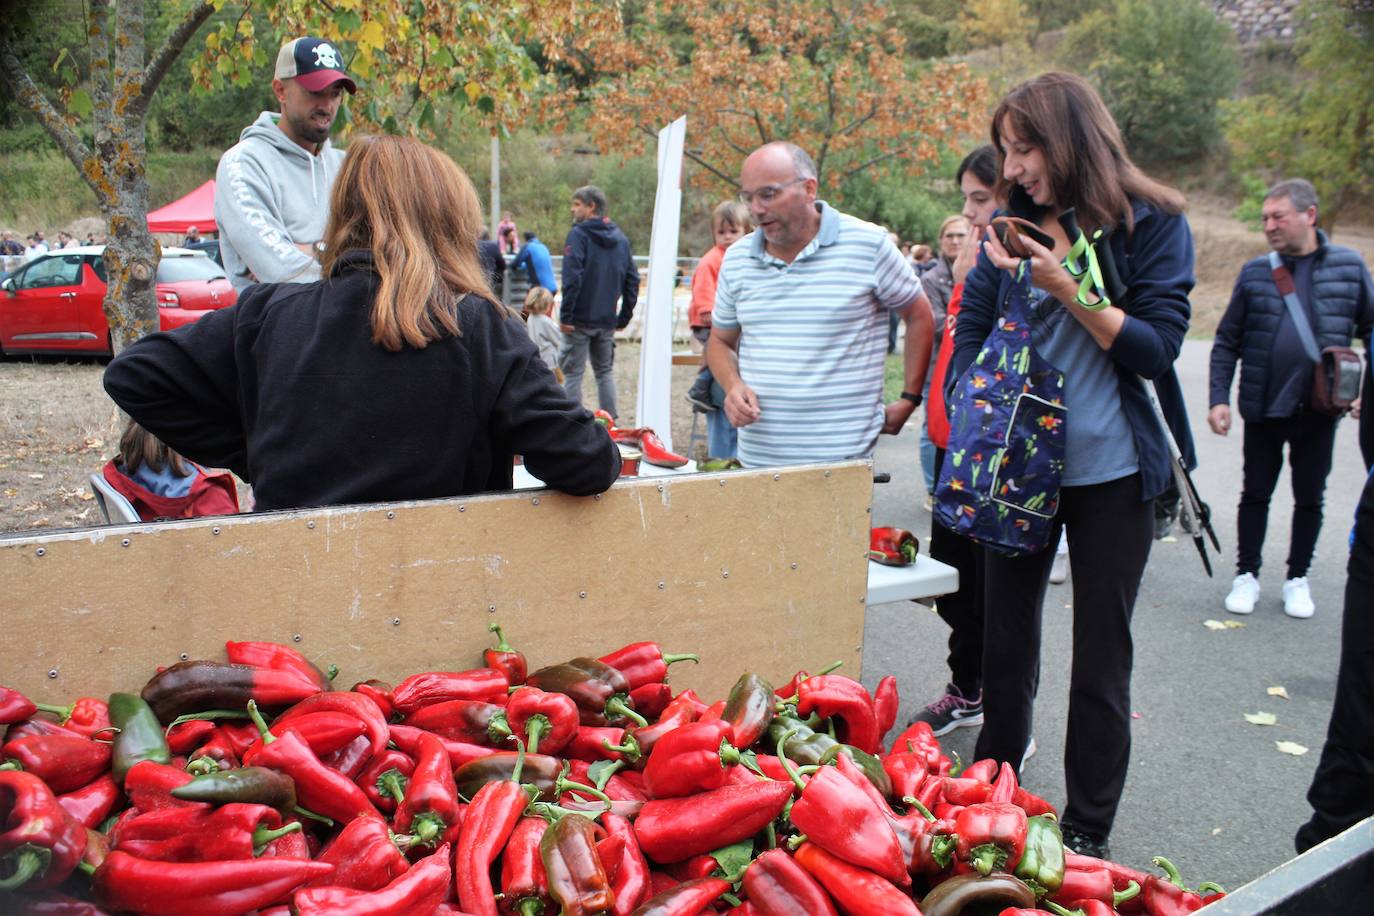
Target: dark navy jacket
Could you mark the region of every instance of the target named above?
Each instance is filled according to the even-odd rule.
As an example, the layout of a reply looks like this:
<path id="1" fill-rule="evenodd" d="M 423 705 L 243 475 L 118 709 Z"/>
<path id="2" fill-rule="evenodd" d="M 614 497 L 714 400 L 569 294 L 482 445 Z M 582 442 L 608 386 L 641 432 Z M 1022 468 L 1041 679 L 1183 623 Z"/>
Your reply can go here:
<path id="1" fill-rule="evenodd" d="M 1267 254 L 1247 262 L 1241 271 L 1227 309 L 1218 326 L 1210 360 L 1210 405 L 1227 404 L 1237 359 L 1242 363 L 1237 401 L 1241 417 L 1248 422 L 1263 421 L 1269 406 L 1265 400 L 1274 336 L 1287 309 L 1274 281 Z M 1310 304 L 1313 317 L 1312 328 L 1318 350 L 1331 346 L 1348 346 L 1355 336 L 1368 344 L 1374 320 L 1374 283 L 1358 252 L 1344 246 L 1329 244 L 1326 234 L 1318 229 L 1318 247 L 1312 269 Z"/>
<path id="2" fill-rule="evenodd" d="M 563 296 L 560 312 L 560 323 L 570 325 L 597 328 L 625 327 L 629 323 L 638 297 L 639 275 L 632 256 L 629 242 L 616 224 L 606 217 L 593 217 L 574 224 L 566 240 L 562 273 Z M 622 302 L 617 316 L 617 298 Z"/>
<path id="3" fill-rule="evenodd" d="M 1162 409 L 1188 468 L 1195 467 L 1196 461 L 1182 391 L 1173 367 L 1189 324 L 1191 312 L 1189 294 L 1194 284 L 1194 255 L 1190 229 L 1184 216 L 1168 214 L 1147 203 L 1133 202 L 1134 231 L 1128 235 L 1123 224 L 1111 234 L 1109 244 L 1120 275 L 1128 290 L 1125 322 L 1108 353 L 1117 369 L 1123 411 L 1132 431 L 1139 459 L 1143 500 L 1153 499 L 1172 484 L 1172 466 L 1167 440 L 1150 405 L 1140 378 L 1154 380 Z M 977 355 L 1000 314 L 1004 311 L 1013 279 L 980 252 L 977 264 L 966 279 L 950 369 L 951 380 L 962 374 Z"/>

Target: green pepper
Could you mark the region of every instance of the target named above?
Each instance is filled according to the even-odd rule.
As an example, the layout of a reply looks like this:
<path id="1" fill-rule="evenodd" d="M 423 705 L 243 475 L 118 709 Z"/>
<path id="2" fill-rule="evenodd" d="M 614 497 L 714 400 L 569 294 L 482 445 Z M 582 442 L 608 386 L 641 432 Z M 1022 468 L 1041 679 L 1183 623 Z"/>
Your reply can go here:
<path id="1" fill-rule="evenodd" d="M 785 755 L 794 762 L 800 765 L 820 765 L 825 754 L 841 745 L 838 740 L 826 734 L 817 732 L 800 719 L 778 714 L 768 726 L 769 742 L 774 745 L 790 733 L 783 746 Z"/>
<path id="2" fill-rule="evenodd" d="M 266 805 L 286 814 L 293 811 L 297 803 L 294 780 L 288 775 L 265 767 L 249 766 L 204 774 L 171 790 L 171 796 L 177 799 L 218 804 L 241 803 Z"/>
<path id="3" fill-rule="evenodd" d="M 115 693 L 110 696 L 108 707 L 111 725 L 116 729 L 112 744 L 112 775 L 121 785 L 128 770 L 138 763 L 147 760 L 166 765 L 171 762 L 171 754 L 162 725 L 148 703 L 139 696 L 125 693 Z"/>
<path id="4" fill-rule="evenodd" d="M 1063 882 L 1065 873 L 1065 849 L 1060 828 L 1054 818 L 1041 815 L 1027 819 L 1027 834 L 1023 855 L 1015 870 L 1016 876 L 1039 886 L 1049 894 L 1059 890 Z"/>

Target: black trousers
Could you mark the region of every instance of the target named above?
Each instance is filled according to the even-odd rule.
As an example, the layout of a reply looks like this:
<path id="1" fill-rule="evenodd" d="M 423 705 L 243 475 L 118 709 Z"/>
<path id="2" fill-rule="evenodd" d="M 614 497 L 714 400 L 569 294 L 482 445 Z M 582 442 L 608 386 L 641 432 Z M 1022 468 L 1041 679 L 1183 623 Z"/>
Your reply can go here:
<path id="1" fill-rule="evenodd" d="M 1073 641 L 1065 759 L 1067 798 L 1063 821 L 1102 838 L 1110 833 L 1125 780 L 1130 750 L 1130 681 L 1133 662 L 1133 643 L 1129 623 L 1153 539 L 1153 501 L 1141 501 L 1139 474 L 1106 483 L 1062 489 L 1057 525 L 1044 552 L 1014 559 L 986 550 L 983 680 L 984 723 L 975 751 L 975 758 L 991 757 L 1018 767 L 1032 732 L 1033 704 L 1038 680 L 1043 602 L 1061 525 L 1066 526 L 1073 574 Z"/>
<path id="2" fill-rule="evenodd" d="M 1295 417 L 1244 423 L 1243 446 L 1243 482 L 1237 521 L 1237 573 L 1259 574 L 1270 502 L 1282 466 L 1284 444 L 1288 447 L 1294 505 L 1286 578 L 1303 577 L 1307 573 L 1321 527 L 1324 489 L 1331 468 L 1337 420 L 1307 410 Z"/>
<path id="3" fill-rule="evenodd" d="M 965 697 L 975 696 L 982 687 L 984 580 L 983 556 L 986 551 L 976 543 L 946 529 L 937 522 L 933 522 L 929 547 L 930 557 L 949 565 L 959 571 L 959 591 L 939 597 L 936 606 L 937 612 L 950 628 L 948 662 L 952 682 Z M 937 482 L 946 452 L 937 447 L 933 473 Z"/>
<path id="4" fill-rule="evenodd" d="M 1347 579 L 1336 695 L 1322 754 L 1307 796 L 1314 810 L 1311 819 L 1298 830 L 1294 843 L 1299 854 L 1374 814 L 1374 581 L 1352 576 Z"/>

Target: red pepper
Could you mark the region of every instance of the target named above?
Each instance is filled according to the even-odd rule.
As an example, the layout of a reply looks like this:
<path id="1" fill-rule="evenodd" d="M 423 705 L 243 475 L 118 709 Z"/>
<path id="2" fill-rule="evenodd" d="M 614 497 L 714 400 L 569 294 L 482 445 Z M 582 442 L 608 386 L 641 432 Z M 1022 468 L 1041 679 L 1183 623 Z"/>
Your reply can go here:
<path id="1" fill-rule="evenodd" d="M 616 899 L 611 911 L 614 916 L 627 916 L 641 903 L 652 895 L 648 864 L 641 849 L 633 827 L 627 819 L 609 812 L 601 816 L 601 824 L 610 837 L 617 837 L 623 840 L 623 846 L 619 861 L 611 878 L 611 885 Z"/>
<path id="2" fill-rule="evenodd" d="M 284 822 L 284 827 L 294 824 L 301 824 L 302 829 L 285 833 L 270 841 L 259 855 L 266 857 L 278 857 L 304 859 L 312 859 L 312 843 L 316 843 L 314 848 L 318 848 L 317 842 L 312 835 L 305 833 L 303 825 L 299 819 L 294 817 Z"/>
<path id="3" fill-rule="evenodd" d="M 210 709 L 241 708 L 251 699 L 266 707 L 287 707 L 319 692 L 321 688 L 294 673 L 253 666 L 201 660 L 191 660 L 174 665 L 156 674 L 143 688 L 142 697 L 152 708 L 160 721 L 168 724 L 181 715 Z"/>
<path id="4" fill-rule="evenodd" d="M 784 781 L 790 781 L 790 776 L 781 758 L 772 755 L 756 754 L 755 761 L 764 774 L 770 779 Z M 802 776 L 804 782 L 809 777 Z"/>
<path id="5" fill-rule="evenodd" d="M 655 896 L 633 911 L 633 916 L 698 916 L 703 913 L 714 912 L 709 906 L 730 888 L 730 883 L 720 878 L 702 877 L 684 883 Z"/>
<path id="6" fill-rule="evenodd" d="M 507 713 L 504 705 L 472 700 L 451 700 L 422 707 L 405 718 L 403 725 L 422 729 L 451 740 L 494 747 L 502 746 L 513 732 L 507 724 Z"/>
<path id="7" fill-rule="evenodd" d="M 676 706 L 682 706 L 691 712 L 691 720 L 698 718 L 709 706 L 690 688 L 680 692 L 674 697 L 669 709 L 665 711 L 665 715 Z"/>
<path id="8" fill-rule="evenodd" d="M 89 737 L 99 736 L 108 740 L 111 730 L 111 726 L 107 700 L 94 697 L 81 697 L 68 706 L 62 707 L 39 703 L 35 704 L 38 710 L 57 715 L 62 726 L 71 731 Z"/>
<path id="9" fill-rule="evenodd" d="M 859 867 L 876 873 L 900 886 L 910 886 L 911 879 L 907 871 L 908 857 L 904 855 L 897 836 L 883 811 L 869 794 L 833 767 L 823 766 L 812 777 L 791 809 L 790 819 L 812 844 Z"/>
<path id="10" fill-rule="evenodd" d="M 1013 872 L 1024 851 L 1028 826 L 1025 812 L 1010 803 L 982 803 L 968 806 L 958 813 L 955 821 L 958 838 L 958 855 L 961 863 L 966 863 L 981 874 L 986 875 L 995 870 Z"/>
<path id="11" fill-rule="evenodd" d="M 603 409 L 596 409 L 593 413 L 594 418 L 597 423 L 609 430 L 615 428 L 615 418 L 608 412 Z"/>
<path id="12" fill-rule="evenodd" d="M 875 715 L 877 720 L 878 734 L 878 746 L 882 747 L 882 739 L 893 726 L 897 717 L 900 701 L 896 677 L 891 675 L 881 678 L 873 694 Z"/>
<path id="13" fill-rule="evenodd" d="M 975 762 L 965 768 L 960 774 L 961 778 L 976 780 L 990 785 L 999 773 L 999 763 L 989 757 Z"/>
<path id="14" fill-rule="evenodd" d="M 395 811 L 397 804 L 404 796 L 408 780 L 415 768 L 415 762 L 410 756 L 398 750 L 388 750 L 371 759 L 361 775 L 355 781 L 378 810 L 389 814 Z"/>
<path id="15" fill-rule="evenodd" d="M 623 837 L 605 836 L 597 841 L 596 846 L 597 855 L 601 861 L 606 872 L 608 882 L 614 882 L 620 863 L 621 857 L 624 851 L 625 841 Z"/>
<path id="16" fill-rule="evenodd" d="M 954 805 L 963 806 L 984 803 L 989 800 L 992 790 L 991 784 L 973 779 L 958 777 L 945 777 L 942 781 L 942 796 L 947 803 Z"/>
<path id="17" fill-rule="evenodd" d="M 732 726 L 723 720 L 686 724 L 666 734 L 656 743 L 644 769 L 645 786 L 651 798 L 666 798 L 690 795 L 720 787 L 727 782 L 727 768 L 740 764 L 740 754 L 729 742 Z"/>
<path id="18" fill-rule="evenodd" d="M 511 686 L 524 684 L 528 671 L 527 661 L 523 654 L 508 644 L 499 625 L 492 622 L 488 628 L 490 632 L 496 633 L 498 645 L 484 650 L 483 659 L 485 666 L 503 672 Z"/>
<path id="19" fill-rule="evenodd" d="M 451 764 L 455 770 L 472 761 L 487 757 L 500 752 L 486 746 L 469 744 L 440 738 L 449 756 Z M 390 739 L 400 750 L 412 757 L 418 757 L 421 737 L 428 733 L 416 728 L 400 725 L 391 725 L 389 729 Z"/>
<path id="20" fill-rule="evenodd" d="M 410 676 L 397 685 L 392 695 L 395 711 L 408 715 L 424 706 L 451 700 L 462 699 L 496 703 L 503 703 L 512 685 L 502 672 L 487 667 L 460 672 L 428 672 Z"/>
<path id="21" fill-rule="evenodd" d="M 892 783 L 893 796 L 899 798 L 916 795 L 929 774 L 924 759 L 915 754 L 905 753 L 893 753 L 881 758 L 882 765 Z"/>
<path id="22" fill-rule="evenodd" d="M 881 876 L 858 867 L 835 856 L 813 843 L 802 843 L 795 853 L 795 860 L 821 884 L 836 901 L 843 912 L 851 916 L 922 916 L 911 898 Z"/>
<path id="23" fill-rule="evenodd" d="M 0 686 L 0 725 L 11 725 L 29 718 L 37 711 L 37 705 L 25 695 L 11 688 Z"/>
<path id="24" fill-rule="evenodd" d="M 529 753 L 559 754 L 574 737 L 580 721 L 578 707 L 572 698 L 560 693 L 553 693 L 526 686 L 515 690 L 509 697 L 506 704 L 506 723 L 511 733 L 525 738 Z"/>
<path id="25" fill-rule="evenodd" d="M 67 813 L 88 829 L 93 829 L 105 820 L 118 802 L 123 798 L 123 793 L 111 775 L 106 774 L 84 787 L 58 797 L 58 802 Z"/>
<path id="26" fill-rule="evenodd" d="M 766 680 L 752 673 L 744 673 L 733 686 L 721 716 L 731 727 L 731 742 L 736 748 L 745 749 L 757 742 L 766 731 L 774 715 L 775 696 L 772 687 Z"/>
<path id="27" fill-rule="evenodd" d="M 638 712 L 650 719 L 661 716 L 673 698 L 672 689 L 665 683 L 648 683 L 632 689 L 629 695 L 632 704 Z"/>
<path id="28" fill-rule="evenodd" d="M 244 754 L 259 738 L 256 726 L 250 723 L 220 723 L 215 733 L 190 755 L 193 761 L 203 757 L 211 759 L 227 769 L 238 766 Z"/>
<path id="29" fill-rule="evenodd" d="M 384 721 L 390 719 L 394 710 L 394 706 L 392 698 L 393 690 L 392 685 L 379 680 L 371 679 L 366 681 L 358 682 L 351 688 L 351 692 L 359 694 L 372 701 L 377 707 Z"/>
<path id="30" fill-rule="evenodd" d="M 612 800 L 635 801 L 647 801 L 648 797 L 641 784 L 634 783 L 629 777 L 641 775 L 637 773 L 626 773 L 616 772 L 606 781 L 603 792 Z M 569 768 L 568 779 L 585 785 L 593 783 L 595 779 L 590 774 L 590 765 L 585 761 L 571 759 L 567 761 Z M 583 800 L 591 800 L 593 796 L 571 788 L 566 795 Z"/>
<path id="31" fill-rule="evenodd" d="M 217 730 L 215 722 L 207 720 L 193 720 L 181 722 L 167 730 L 166 736 L 169 752 L 177 756 L 187 756 L 207 741 Z"/>
<path id="32" fill-rule="evenodd" d="M 341 773 L 324 765 L 297 733 L 289 729 L 281 737 L 271 736 L 254 703 L 250 701 L 248 707 L 265 743 L 252 747 L 244 756 L 245 765 L 263 766 L 281 771 L 293 779 L 300 803 L 310 810 L 345 824 L 361 814 L 374 810 L 363 791 Z"/>
<path id="33" fill-rule="evenodd" d="M 609 909 L 615 904 L 610 882 L 596 848 L 596 825 L 588 818 L 574 812 L 562 816 L 547 829 L 540 843 L 540 853 L 547 877 L 550 895 L 561 907 L 560 916 L 589 916 Z"/>
<path id="34" fill-rule="evenodd" d="M 649 724 L 630 705 L 628 695 L 632 685 L 618 669 L 597 659 L 578 657 L 563 663 L 539 669 L 528 677 L 527 685 L 551 692 L 562 693 L 572 698 L 578 707 L 581 724 L 598 726 L 611 725 L 628 719 L 641 728 Z"/>
<path id="35" fill-rule="evenodd" d="M 1118 892 L 1127 890 L 1133 881 L 1139 888 L 1144 888 L 1151 875 L 1145 872 L 1114 862 L 1071 852 L 1066 850 L 1065 859 L 1067 868 L 1105 868 L 1111 876 L 1114 890 Z M 1139 912 L 1143 907 L 1143 900 L 1138 896 L 1123 903 L 1121 908 L 1123 912 Z"/>
<path id="36" fill-rule="evenodd" d="M 274 809 L 264 805 L 233 803 L 212 808 L 162 809 L 121 820 L 111 834 L 111 842 L 115 849 L 146 859 L 168 862 L 225 861 L 254 858 L 272 841 L 285 834 L 302 830 L 299 821 L 283 827 L 280 814 Z"/>
<path id="37" fill-rule="evenodd" d="M 580 726 L 576 730 L 572 738 L 561 752 L 563 756 L 586 761 L 609 760 L 613 761 L 624 759 L 631 763 L 637 761 L 643 756 L 635 738 L 624 728 L 605 726 Z"/>
<path id="38" fill-rule="evenodd" d="M 1049 898 L 1060 904 L 1074 906 L 1076 901 L 1092 899 L 1110 903 L 1114 897 L 1114 889 L 1111 875 L 1103 868 L 1066 867 L 1062 884 Z"/>
<path id="39" fill-rule="evenodd" d="M 646 463 L 667 468 L 677 468 L 685 466 L 690 460 L 686 457 L 669 451 L 654 431 L 649 428 L 623 429 L 611 427 L 610 433 L 613 440 L 633 446 L 640 450 Z"/>
<path id="40" fill-rule="evenodd" d="M 56 723 L 43 718 L 33 717 L 9 726 L 4 734 L 7 741 L 12 741 L 27 737 L 61 735 L 59 736 L 70 736 L 76 733 Z"/>
<path id="41" fill-rule="evenodd" d="M 193 781 L 194 777 L 186 771 L 178 767 L 146 760 L 133 765 L 125 776 L 124 790 L 132 807 L 139 812 L 144 812 L 168 808 L 204 808 L 205 803 L 179 799 L 171 795 L 172 791 Z"/>
<path id="42" fill-rule="evenodd" d="M 919 550 L 919 542 L 911 532 L 901 528 L 891 527 L 876 527 L 871 529 L 868 558 L 883 565 L 896 566 L 907 566 L 915 563 Z"/>
<path id="43" fill-rule="evenodd" d="M 617 670 L 625 677 L 631 690 L 649 684 L 666 682 L 669 664 L 685 660 L 699 662 L 699 656 L 692 654 L 664 654 L 659 644 L 652 642 L 635 642 L 598 659 Z"/>
<path id="44" fill-rule="evenodd" d="M 387 719 L 381 712 L 377 704 L 362 694 L 338 691 L 315 694 L 297 703 L 274 720 L 274 726 L 290 722 L 305 715 L 320 712 L 339 712 L 353 715 L 363 721 L 369 741 L 369 757 L 379 754 L 385 749 L 390 738 Z"/>
<path id="45" fill-rule="evenodd" d="M 331 689 L 330 678 L 297 650 L 285 645 L 269 642 L 241 642 L 227 641 L 226 646 L 226 656 L 230 663 L 254 666 L 294 674 L 302 680 L 325 692 Z"/>
<path id="46" fill-rule="evenodd" d="M 8 760 L 4 767 L 11 769 L 20 768 L 39 777 L 57 794 L 71 792 L 88 784 L 109 770 L 111 762 L 111 746 L 76 734 L 69 734 L 35 735 L 8 741 L 0 752 Z"/>
<path id="47" fill-rule="evenodd" d="M 817 675 L 802 681 L 798 688 L 798 713 L 804 717 L 814 712 L 825 718 L 835 719 L 839 724 L 839 740 L 872 755 L 879 751 L 877 720 L 872 699 L 865 688 L 857 681 L 842 675 Z"/>
<path id="48" fill-rule="evenodd" d="M 506 844 L 529 801 L 521 782 L 523 749 L 509 780 L 492 781 L 485 784 L 474 795 L 464 818 L 454 859 L 454 869 L 457 880 L 457 894 L 460 906 L 477 916 L 497 916 L 490 873 L 492 864 Z"/>
<path id="49" fill-rule="evenodd" d="M 280 737 L 287 728 L 294 730 L 310 747 L 314 753 L 322 758 L 347 746 L 367 730 L 366 723 L 354 715 L 335 711 L 320 711 L 292 717 L 283 721 L 280 716 L 268 730 L 274 735 Z"/>
<path id="50" fill-rule="evenodd" d="M 656 862 L 667 863 L 681 861 L 699 853 L 708 852 L 752 836 L 778 815 L 791 796 L 794 788 L 790 782 L 761 780 L 752 785 L 730 785 L 684 798 L 656 799 L 646 803 L 635 821 L 635 833 L 643 852 Z"/>
<path id="51" fill-rule="evenodd" d="M 337 886 L 369 891 L 381 889 L 408 870 L 410 865 L 385 821 L 373 813 L 353 819 L 318 854 L 316 861 L 334 865 L 335 871 L 308 882 L 307 886 Z M 404 839 L 408 849 L 409 840 Z"/>
<path id="52" fill-rule="evenodd" d="M 103 906 L 119 910 L 131 910 L 149 914 L 175 914 L 195 913 L 199 916 L 233 916 L 271 904 L 310 879 L 332 873 L 335 867 L 326 863 L 290 858 L 265 858 L 212 862 L 176 863 L 147 860 L 114 850 L 96 872 L 93 884 L 97 899 Z"/>
<path id="53" fill-rule="evenodd" d="M 761 916 L 837 916 L 836 910 L 830 897 L 815 879 L 782 849 L 772 849 L 759 856 L 747 867 L 742 884 L 750 902 Z"/>
<path id="54" fill-rule="evenodd" d="M 1029 792 L 1021 787 L 1017 787 L 1012 802 L 1025 811 L 1029 817 L 1047 814 L 1052 814 L 1057 817 L 1057 810 L 1046 800 Z"/>
<path id="55" fill-rule="evenodd" d="M 937 769 L 935 762 L 942 755 L 939 743 L 929 723 L 922 721 L 915 721 L 894 739 L 889 749 L 889 753 L 913 753 L 927 760 L 928 768 L 933 771 Z"/>
<path id="56" fill-rule="evenodd" d="M 1182 881 L 1181 874 L 1171 861 L 1161 856 L 1155 856 L 1152 860 L 1155 865 L 1165 871 L 1165 877 L 1149 876 L 1144 884 L 1142 897 L 1144 910 L 1150 916 L 1176 916 L 1197 911 L 1206 904 L 1200 895 L 1187 888 Z"/>
<path id="57" fill-rule="evenodd" d="M 705 706 L 697 701 L 694 696 L 687 696 L 691 691 L 685 691 L 669 703 L 657 721 L 647 727 L 633 729 L 632 733 L 643 755 L 651 754 L 654 746 L 660 738 L 683 725 L 696 721 Z"/>
<path id="58" fill-rule="evenodd" d="M 60 885 L 81 861 L 87 845 L 87 828 L 65 811 L 51 789 L 35 774 L 15 771 L 0 771 L 0 875 L 0 892 L 23 890 L 27 892 L 43 890 Z"/>
<path id="59" fill-rule="evenodd" d="M 412 868 L 381 889 L 370 891 L 334 886 L 317 886 L 297 891 L 291 901 L 298 916 L 313 916 L 318 913 L 333 916 L 403 916 L 432 913 L 449 893 L 452 874 L 449 864 L 450 845 L 444 844 L 431 855 L 421 860 Z"/>
<path id="60" fill-rule="evenodd" d="M 463 814 L 454 780 L 453 769 L 446 750 L 438 737 L 426 734 L 420 738 L 418 757 L 403 800 L 397 807 L 393 822 L 394 829 L 414 836 L 417 844 L 432 847 L 440 843 L 447 845 L 457 838 L 462 826 Z"/>
<path id="61" fill-rule="evenodd" d="M 547 879 L 539 851 L 539 844 L 548 825 L 541 817 L 523 817 L 517 822 L 501 855 L 501 897 L 500 908 L 503 913 L 517 913 L 523 916 L 538 916 L 543 913 L 549 900 Z"/>

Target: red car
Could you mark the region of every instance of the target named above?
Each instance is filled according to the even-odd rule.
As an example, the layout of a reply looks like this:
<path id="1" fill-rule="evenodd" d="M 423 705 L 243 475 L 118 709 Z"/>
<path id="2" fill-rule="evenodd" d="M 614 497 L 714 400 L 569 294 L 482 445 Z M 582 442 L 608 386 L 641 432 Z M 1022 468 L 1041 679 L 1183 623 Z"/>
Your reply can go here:
<path id="1" fill-rule="evenodd" d="M 101 306 L 107 290 L 102 245 L 57 250 L 28 262 L 3 281 L 0 299 L 0 353 L 69 353 L 112 354 L 109 327 Z M 207 311 L 235 304 L 237 296 L 221 266 L 203 253 L 179 248 L 164 248 L 157 270 L 156 288 L 161 330 L 167 330 L 196 321 Z"/>

